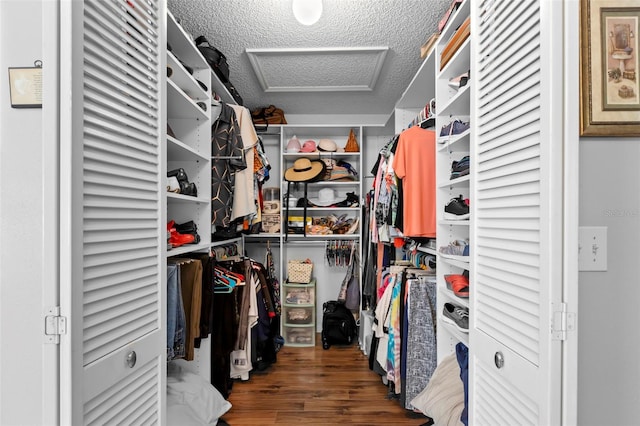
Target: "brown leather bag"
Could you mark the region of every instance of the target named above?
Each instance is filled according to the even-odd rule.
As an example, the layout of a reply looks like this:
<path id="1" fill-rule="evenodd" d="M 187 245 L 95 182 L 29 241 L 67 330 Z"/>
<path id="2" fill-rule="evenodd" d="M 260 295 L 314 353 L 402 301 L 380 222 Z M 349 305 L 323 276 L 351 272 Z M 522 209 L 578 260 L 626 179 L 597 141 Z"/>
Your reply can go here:
<path id="1" fill-rule="evenodd" d="M 257 125 L 282 124 L 287 124 L 287 122 L 283 110 L 274 106 L 275 105 L 271 105 L 263 108 L 257 108 L 251 112 L 253 124 Z"/>

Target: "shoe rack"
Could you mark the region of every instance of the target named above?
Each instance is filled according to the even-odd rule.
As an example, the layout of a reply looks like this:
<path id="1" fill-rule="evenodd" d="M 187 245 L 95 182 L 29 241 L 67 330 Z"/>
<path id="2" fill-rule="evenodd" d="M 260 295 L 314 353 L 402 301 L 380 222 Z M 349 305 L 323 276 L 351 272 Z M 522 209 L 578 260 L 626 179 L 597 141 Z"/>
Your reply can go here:
<path id="1" fill-rule="evenodd" d="M 469 312 L 470 299 L 455 295 L 445 279 L 447 275 L 461 275 L 470 269 L 470 256 L 445 256 L 439 253 L 442 247 L 446 247 L 454 241 L 461 240 L 470 242 L 470 225 L 473 218 L 459 219 L 445 216 L 445 207 L 455 198 L 469 199 L 471 193 L 470 174 L 463 176 L 452 175 L 452 165 L 470 154 L 471 129 L 449 132 L 444 136 L 440 136 L 441 130 L 455 120 L 460 120 L 468 124 L 471 113 L 471 86 L 473 82 L 472 77 L 461 88 L 456 78 L 470 70 L 471 38 L 462 38 L 459 29 L 463 29 L 470 14 L 470 1 L 464 1 L 450 19 L 441 34 L 435 48 L 435 62 L 436 120 L 437 141 L 436 146 L 436 159 L 437 247 L 438 251 L 437 258 L 438 356 L 439 360 L 455 351 L 455 346 L 459 341 L 469 346 L 468 330 L 464 331 L 449 322 L 443 321 L 445 308 L 458 307 Z"/>

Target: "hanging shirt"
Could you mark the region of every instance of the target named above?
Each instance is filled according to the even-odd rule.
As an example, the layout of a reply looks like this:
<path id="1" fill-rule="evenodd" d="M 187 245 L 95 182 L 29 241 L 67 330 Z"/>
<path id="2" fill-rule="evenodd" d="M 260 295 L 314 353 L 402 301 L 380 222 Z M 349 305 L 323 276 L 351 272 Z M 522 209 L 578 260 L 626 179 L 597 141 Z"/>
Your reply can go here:
<path id="1" fill-rule="evenodd" d="M 241 138 L 243 143 L 243 153 L 246 163 L 246 168 L 237 172 L 236 173 L 231 216 L 231 220 L 247 216 L 254 216 L 257 212 L 254 185 L 254 154 L 253 150 L 258 142 L 258 137 L 251 118 L 251 114 L 247 108 L 237 105 L 231 105 L 236 114 L 236 119 L 240 129 Z"/>
<path id="2" fill-rule="evenodd" d="M 436 201 L 435 156 L 435 133 L 431 130 L 425 130 L 418 126 L 414 126 L 400 133 L 393 165 L 396 175 L 402 180 L 403 198 L 403 233 L 405 236 L 436 237 Z"/>
<path id="3" fill-rule="evenodd" d="M 246 169 L 247 165 L 243 153 L 243 143 L 234 110 L 223 102 L 218 119 L 212 124 L 211 155 L 211 215 L 212 225 L 225 227 L 230 225 L 231 217 L 231 208 L 234 189 L 234 177 L 236 171 Z M 232 158 L 218 158 L 216 157 L 234 157 Z"/>

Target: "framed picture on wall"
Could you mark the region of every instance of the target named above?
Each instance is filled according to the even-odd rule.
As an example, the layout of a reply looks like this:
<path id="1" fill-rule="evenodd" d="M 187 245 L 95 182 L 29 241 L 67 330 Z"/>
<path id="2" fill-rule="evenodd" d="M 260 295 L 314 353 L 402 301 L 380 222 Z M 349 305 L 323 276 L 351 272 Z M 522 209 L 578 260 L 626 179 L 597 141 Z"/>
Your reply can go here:
<path id="1" fill-rule="evenodd" d="M 580 136 L 640 136 L 640 43 L 638 39 L 640 30 L 640 0 L 581 0 L 581 15 L 580 36 L 581 40 L 580 63 L 580 105 L 581 111 Z"/>

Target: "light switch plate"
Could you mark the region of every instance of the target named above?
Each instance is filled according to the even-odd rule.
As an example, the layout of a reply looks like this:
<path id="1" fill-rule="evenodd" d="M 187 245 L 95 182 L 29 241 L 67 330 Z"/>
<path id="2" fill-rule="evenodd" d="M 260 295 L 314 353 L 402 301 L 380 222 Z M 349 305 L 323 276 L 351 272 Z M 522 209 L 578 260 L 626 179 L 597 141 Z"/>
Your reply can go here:
<path id="1" fill-rule="evenodd" d="M 607 271 L 607 227 L 579 227 L 579 256 L 578 263 L 579 271 Z"/>

